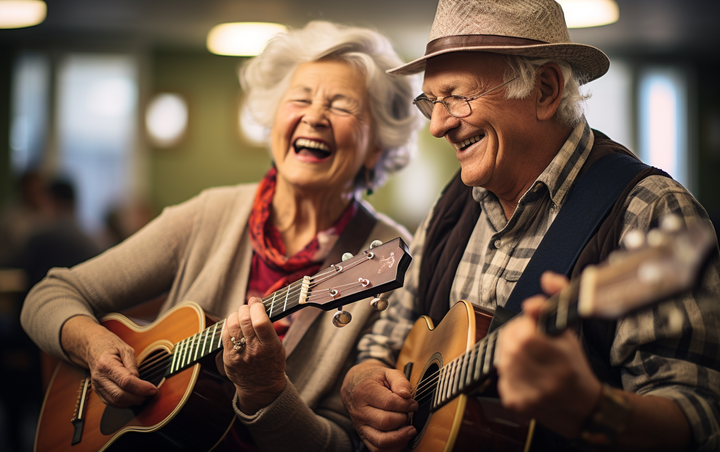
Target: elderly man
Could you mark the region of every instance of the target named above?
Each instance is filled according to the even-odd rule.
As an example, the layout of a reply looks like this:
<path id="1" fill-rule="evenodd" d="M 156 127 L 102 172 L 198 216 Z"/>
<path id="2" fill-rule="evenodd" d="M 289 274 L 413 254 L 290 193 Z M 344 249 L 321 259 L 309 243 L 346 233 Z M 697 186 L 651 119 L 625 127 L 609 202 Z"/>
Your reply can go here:
<path id="1" fill-rule="evenodd" d="M 465 428 L 457 419 L 434 429 L 447 429 L 448 444 L 423 444 L 422 436 L 434 436 L 426 424 L 407 421 L 418 408 L 406 375 L 394 368 L 399 349 L 416 318 L 427 314 L 437 323 L 458 299 L 489 309 L 503 308 L 549 232 L 573 224 L 601 207 L 580 197 L 580 214 L 569 220 L 561 214 L 570 207 L 571 194 L 604 158 L 624 154 L 628 163 L 600 174 L 601 188 L 586 190 L 600 199 L 612 197 L 600 222 L 577 251 L 583 251 L 567 273 L 576 276 L 586 265 L 602 261 L 633 230 L 649 231 L 671 212 L 712 231 L 706 212 L 685 188 L 660 171 L 646 166 L 624 181 L 616 194 L 609 193 L 618 174 L 637 161 L 628 150 L 588 126 L 583 114 L 578 86 L 603 75 L 610 65 L 606 55 L 594 47 L 571 42 L 560 5 L 551 0 L 440 0 L 425 56 L 389 72 L 408 74 L 424 71 L 423 93 L 414 102 L 430 121 L 430 133 L 449 142 L 462 166 L 459 175 L 448 185 L 412 241 L 414 261 L 402 290 L 395 292 L 389 308 L 360 343 L 360 362 L 348 372 L 343 385 L 343 400 L 366 446 L 372 450 L 398 450 L 407 447 L 438 451 L 461 441 L 452 435 Z M 720 285 L 717 244 L 713 244 L 713 258 L 698 287 L 664 303 L 677 309 L 683 319 L 680 335 L 663 324 L 662 308 L 648 307 L 617 321 L 584 320 L 576 334 L 567 332 L 551 338 L 537 329 L 538 299 L 524 303 L 523 314 L 501 327 L 496 351 L 497 389 L 503 407 L 511 413 L 538 421 L 532 447 L 544 450 L 570 450 L 594 446 L 622 450 L 720 450 L 719 404 L 720 378 L 719 327 L 713 309 L 720 299 Z M 564 275 L 544 274 L 541 288 L 552 293 L 566 285 Z M 492 444 L 477 444 L 479 449 L 492 450 Z"/>

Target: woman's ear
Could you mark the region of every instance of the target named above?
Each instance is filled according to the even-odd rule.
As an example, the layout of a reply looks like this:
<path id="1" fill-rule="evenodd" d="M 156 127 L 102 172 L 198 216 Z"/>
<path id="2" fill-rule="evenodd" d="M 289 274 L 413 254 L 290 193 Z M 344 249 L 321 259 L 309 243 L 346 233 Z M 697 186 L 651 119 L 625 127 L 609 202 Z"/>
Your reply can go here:
<path id="1" fill-rule="evenodd" d="M 384 150 L 379 144 L 369 149 L 364 162 L 363 163 L 366 169 L 373 169 L 377 163 L 381 156 Z"/>
<path id="2" fill-rule="evenodd" d="M 540 94 L 537 99 L 537 116 L 538 120 L 549 120 L 553 118 L 559 106 L 564 88 L 564 76 L 559 66 L 555 63 L 548 63 L 540 68 L 538 80 Z"/>

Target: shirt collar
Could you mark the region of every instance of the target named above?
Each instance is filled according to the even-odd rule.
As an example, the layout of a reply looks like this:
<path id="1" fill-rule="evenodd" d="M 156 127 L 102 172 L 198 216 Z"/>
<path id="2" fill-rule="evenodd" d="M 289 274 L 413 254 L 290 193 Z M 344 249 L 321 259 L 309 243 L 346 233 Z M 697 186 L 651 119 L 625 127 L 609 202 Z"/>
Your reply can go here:
<path id="1" fill-rule="evenodd" d="M 553 203 L 561 208 L 581 168 L 587 159 L 594 142 L 594 136 L 584 116 L 579 124 L 575 127 L 563 145 L 550 163 L 531 186 L 530 190 L 537 191 L 540 186 L 544 185 L 548 190 Z M 486 189 L 479 187 L 473 187 L 473 198 L 477 201 L 482 203 L 489 193 Z"/>

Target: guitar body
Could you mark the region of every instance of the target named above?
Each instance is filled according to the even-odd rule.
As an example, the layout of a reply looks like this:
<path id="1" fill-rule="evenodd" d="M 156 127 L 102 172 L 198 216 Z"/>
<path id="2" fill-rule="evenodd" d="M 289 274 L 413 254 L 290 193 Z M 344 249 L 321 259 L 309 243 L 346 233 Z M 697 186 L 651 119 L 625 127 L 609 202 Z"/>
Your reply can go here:
<path id="1" fill-rule="evenodd" d="M 76 427 L 71 420 L 75 418 L 76 406 L 83 394 L 83 385 L 90 372 L 66 362 L 58 364 L 48 386 L 38 423 L 35 451 L 42 452 L 65 451 L 124 451 L 133 448 L 140 450 L 169 450 L 208 451 L 215 447 L 233 425 L 235 414 L 230 403 L 235 393 L 233 384 L 218 374 L 212 355 L 170 377 L 153 382 L 159 386 L 159 393 L 143 405 L 126 409 L 118 409 L 106 406 L 88 385 L 82 416 L 84 422 L 78 443 L 72 445 Z M 198 304 L 186 302 L 175 307 L 150 325 L 139 326 L 120 314 L 112 314 L 102 319 L 102 324 L 134 348 L 139 363 L 157 358 L 169 352 L 175 343 L 203 330 L 209 320 Z"/>
<path id="2" fill-rule="evenodd" d="M 427 397 L 428 386 L 424 384 L 426 395 L 423 400 L 415 394 L 420 407 L 413 417 L 412 423 L 419 433 L 409 444 L 409 449 L 422 452 L 458 451 L 528 451 L 534 423 L 530 420 L 517 417 L 503 409 L 494 393 L 494 384 L 482 393 L 469 395 L 463 394 L 456 397 L 436 411 L 431 412 L 429 407 L 432 397 Z M 416 387 L 419 381 L 427 379 L 455 358 L 469 351 L 472 346 L 486 335 L 492 319 L 492 313 L 482 310 L 465 301 L 460 301 L 453 306 L 436 328 L 429 317 L 423 316 L 416 322 L 406 339 L 395 367 L 403 372 L 409 363 L 413 365 L 409 377 L 411 387 Z"/>

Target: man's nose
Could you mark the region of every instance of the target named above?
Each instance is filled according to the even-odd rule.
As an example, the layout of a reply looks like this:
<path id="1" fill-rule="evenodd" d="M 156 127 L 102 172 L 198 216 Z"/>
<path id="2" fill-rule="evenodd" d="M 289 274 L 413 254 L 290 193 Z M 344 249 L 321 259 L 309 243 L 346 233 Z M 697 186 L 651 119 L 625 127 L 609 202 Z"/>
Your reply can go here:
<path id="1" fill-rule="evenodd" d="M 434 104 L 432 115 L 430 121 L 430 126 L 429 130 L 432 135 L 438 138 L 445 136 L 449 131 L 456 127 L 459 123 L 459 119 L 450 114 L 444 104 L 438 102 Z"/>

